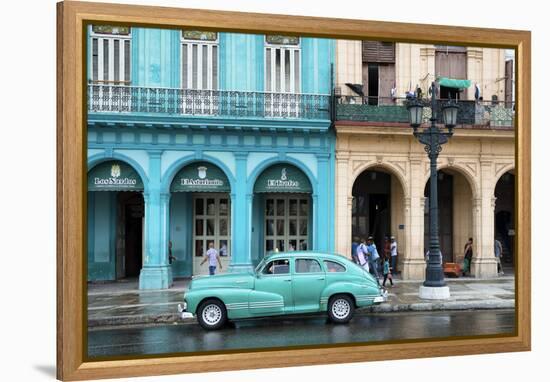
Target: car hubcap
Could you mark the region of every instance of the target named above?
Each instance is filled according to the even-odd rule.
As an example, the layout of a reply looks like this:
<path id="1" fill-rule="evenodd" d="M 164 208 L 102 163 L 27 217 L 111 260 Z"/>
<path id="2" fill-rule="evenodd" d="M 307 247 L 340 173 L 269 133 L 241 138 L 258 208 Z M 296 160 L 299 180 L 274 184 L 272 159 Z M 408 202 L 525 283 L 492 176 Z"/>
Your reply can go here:
<path id="1" fill-rule="evenodd" d="M 338 299 L 333 303 L 332 308 L 332 312 L 335 317 L 339 319 L 343 319 L 347 317 L 350 311 L 350 306 L 347 300 L 343 299 Z"/>
<path id="2" fill-rule="evenodd" d="M 202 315 L 203 321 L 209 325 L 216 325 L 221 320 L 222 316 L 222 312 L 219 306 L 213 304 L 206 306 L 203 310 Z"/>

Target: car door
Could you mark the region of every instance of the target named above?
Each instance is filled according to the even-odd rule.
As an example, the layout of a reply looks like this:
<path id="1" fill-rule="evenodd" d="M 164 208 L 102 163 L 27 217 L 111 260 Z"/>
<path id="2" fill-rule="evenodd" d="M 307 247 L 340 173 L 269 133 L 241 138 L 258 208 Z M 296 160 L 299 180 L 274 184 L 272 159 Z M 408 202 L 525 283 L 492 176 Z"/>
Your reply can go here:
<path id="1" fill-rule="evenodd" d="M 313 312 L 320 310 L 320 300 L 321 294 L 326 284 L 326 275 L 318 260 L 314 258 L 295 258 L 292 276 L 292 286 L 295 312 Z"/>
<path id="2" fill-rule="evenodd" d="M 292 288 L 289 259 L 277 259 L 267 262 L 265 266 L 257 272 L 254 291 L 250 293 L 249 302 L 249 310 L 251 315 L 268 315 L 292 312 L 294 307 L 292 292 Z"/>

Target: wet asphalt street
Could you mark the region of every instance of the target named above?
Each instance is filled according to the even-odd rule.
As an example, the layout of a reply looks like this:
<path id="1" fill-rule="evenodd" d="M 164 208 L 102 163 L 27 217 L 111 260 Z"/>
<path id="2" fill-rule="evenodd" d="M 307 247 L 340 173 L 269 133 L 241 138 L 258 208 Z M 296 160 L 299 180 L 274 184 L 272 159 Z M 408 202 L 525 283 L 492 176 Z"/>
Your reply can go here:
<path id="1" fill-rule="evenodd" d="M 515 310 L 492 310 L 484 311 L 405 312 L 401 313 L 357 314 L 348 325 L 336 325 L 327 323 L 325 318 L 317 316 L 256 319 L 236 322 L 221 330 L 208 332 L 202 329 L 194 320 L 189 323 L 147 327 L 92 330 L 88 332 L 88 357 L 119 356 L 187 352 L 195 352 L 289 346 L 300 346 L 357 342 L 370 342 L 396 340 L 481 335 L 510 334 L 515 330 Z"/>

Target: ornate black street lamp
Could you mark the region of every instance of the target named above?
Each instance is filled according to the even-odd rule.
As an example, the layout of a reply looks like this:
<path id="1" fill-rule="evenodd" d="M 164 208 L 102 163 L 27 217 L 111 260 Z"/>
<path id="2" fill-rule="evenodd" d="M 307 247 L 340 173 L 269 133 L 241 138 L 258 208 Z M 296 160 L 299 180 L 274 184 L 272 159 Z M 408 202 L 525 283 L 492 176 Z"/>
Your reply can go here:
<path id="1" fill-rule="evenodd" d="M 429 298 L 449 298 L 448 288 L 445 283 L 443 269 L 440 260 L 439 228 L 438 217 L 437 160 L 438 156 L 442 149 L 442 145 L 446 143 L 453 134 L 453 129 L 456 124 L 458 111 L 458 105 L 449 103 L 442 106 L 442 118 L 447 131 L 443 131 L 436 125 L 437 117 L 437 107 L 435 81 L 431 83 L 431 111 L 430 126 L 422 131 L 418 129 L 422 123 L 422 113 L 425 103 L 417 99 L 409 101 L 407 107 L 409 112 L 410 124 L 413 129 L 413 133 L 420 143 L 424 144 L 424 149 L 428 155 L 430 163 L 429 230 L 430 235 L 429 246 L 429 254 L 426 272 L 426 277 L 420 292 L 420 297 Z"/>

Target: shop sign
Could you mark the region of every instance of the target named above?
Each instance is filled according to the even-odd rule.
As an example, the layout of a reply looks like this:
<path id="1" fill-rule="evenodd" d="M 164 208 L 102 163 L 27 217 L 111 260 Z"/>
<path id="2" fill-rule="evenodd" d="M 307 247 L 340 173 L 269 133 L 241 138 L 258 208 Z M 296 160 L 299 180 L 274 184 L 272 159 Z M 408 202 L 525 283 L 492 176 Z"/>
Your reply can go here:
<path id="1" fill-rule="evenodd" d="M 143 183 L 138 173 L 129 165 L 123 162 L 117 161 L 108 161 L 100 164 L 94 167 L 88 174 L 88 191 L 143 191 Z"/>
<path id="2" fill-rule="evenodd" d="M 177 173 L 172 183 L 171 188 L 171 192 L 230 192 L 230 184 L 224 172 L 216 166 L 210 163 L 204 162 L 200 162 L 189 165 L 185 167 Z"/>
<path id="3" fill-rule="evenodd" d="M 259 176 L 254 189 L 255 192 L 273 193 L 279 192 L 286 193 L 311 193 L 312 191 L 311 185 L 306 175 L 300 170 L 294 166 L 284 164 L 286 165 L 276 165 L 267 169 Z"/>

